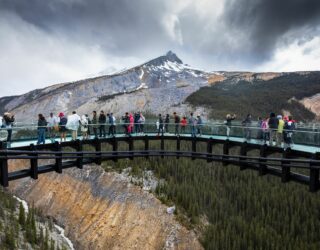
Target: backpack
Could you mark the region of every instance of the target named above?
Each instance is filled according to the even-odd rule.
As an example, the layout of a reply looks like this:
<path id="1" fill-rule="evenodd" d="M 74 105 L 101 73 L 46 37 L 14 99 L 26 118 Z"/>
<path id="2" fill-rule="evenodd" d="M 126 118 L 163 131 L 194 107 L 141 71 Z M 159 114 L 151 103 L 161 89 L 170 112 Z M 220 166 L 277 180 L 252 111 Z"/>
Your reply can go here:
<path id="1" fill-rule="evenodd" d="M 263 131 L 267 131 L 268 129 L 268 122 L 266 121 L 262 121 L 261 126 L 261 127 Z"/>
<path id="2" fill-rule="evenodd" d="M 293 121 L 286 121 L 284 127 L 285 130 L 294 130 L 295 129 L 295 125 Z"/>

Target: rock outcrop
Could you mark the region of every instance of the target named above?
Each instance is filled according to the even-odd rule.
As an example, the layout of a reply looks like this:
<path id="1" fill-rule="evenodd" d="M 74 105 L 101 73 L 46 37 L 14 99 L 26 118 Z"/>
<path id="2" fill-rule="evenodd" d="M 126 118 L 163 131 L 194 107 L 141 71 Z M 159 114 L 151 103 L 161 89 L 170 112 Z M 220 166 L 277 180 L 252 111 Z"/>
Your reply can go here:
<path id="1" fill-rule="evenodd" d="M 195 234 L 182 226 L 176 221 L 174 215 L 167 214 L 166 207 L 150 193 L 130 183 L 127 178 L 120 174 L 104 171 L 101 167 L 94 165 L 88 165 L 83 170 L 75 169 L 64 170 L 63 174 L 51 173 L 39 176 L 38 180 L 23 179 L 9 184 L 11 191 L 41 209 L 45 215 L 53 217 L 59 224 L 64 225 L 67 236 L 73 241 L 76 249 L 203 249 Z M 21 167 L 28 163 L 22 160 L 10 161 L 10 171 Z"/>

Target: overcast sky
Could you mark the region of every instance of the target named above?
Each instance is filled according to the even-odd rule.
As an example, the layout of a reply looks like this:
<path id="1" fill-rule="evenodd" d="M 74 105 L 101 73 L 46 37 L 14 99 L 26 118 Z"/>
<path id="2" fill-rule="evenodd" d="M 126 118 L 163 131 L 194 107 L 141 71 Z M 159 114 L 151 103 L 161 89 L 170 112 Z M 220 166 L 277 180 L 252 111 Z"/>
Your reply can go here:
<path id="1" fill-rule="evenodd" d="M 133 66 L 164 54 L 169 50 L 173 51 L 186 63 L 197 68 L 202 68 L 209 71 L 222 70 L 276 71 L 320 70 L 320 0 L 113 0 L 0 0 L 0 96 L 20 94 L 36 88 L 40 88 L 57 83 L 76 80 Z"/>

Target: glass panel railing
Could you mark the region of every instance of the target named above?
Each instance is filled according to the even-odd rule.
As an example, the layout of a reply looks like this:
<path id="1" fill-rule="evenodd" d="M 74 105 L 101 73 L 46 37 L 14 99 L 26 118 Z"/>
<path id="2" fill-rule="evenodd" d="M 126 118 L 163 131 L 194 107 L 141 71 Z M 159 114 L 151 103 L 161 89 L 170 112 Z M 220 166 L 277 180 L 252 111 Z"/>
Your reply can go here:
<path id="1" fill-rule="evenodd" d="M 252 140 L 258 140 L 262 143 L 270 141 L 270 131 L 264 131 L 255 125 L 247 128 L 236 123 L 233 126 L 229 127 L 222 123 L 216 123 L 212 122 L 194 126 L 189 125 L 183 126 L 172 123 L 163 125 L 163 134 L 168 135 L 175 135 L 176 133 L 189 136 L 194 133 L 198 136 L 215 136 Z M 282 135 L 274 131 L 274 145 L 276 142 L 276 138 L 278 138 L 278 145 L 283 145 L 284 140 L 289 140 L 294 144 L 298 144 L 310 146 L 320 147 L 320 126 L 310 125 L 311 126 L 304 125 L 299 127 L 293 131 L 284 131 Z M 17 124 L 10 129 L 4 128 L 0 129 L 0 141 L 6 141 L 8 133 L 12 132 L 11 142 L 32 141 L 37 142 L 38 132 L 38 127 L 33 124 Z M 151 121 L 144 124 L 131 125 L 119 123 L 115 126 L 116 135 L 121 135 L 128 134 L 128 126 L 131 130 L 132 136 L 143 134 L 158 134 L 159 128 L 156 121 Z M 89 130 L 90 138 L 94 138 L 94 128 L 96 128 L 98 137 L 100 134 L 100 124 L 94 125 L 90 123 Z M 60 132 L 56 131 L 54 140 L 59 141 L 60 136 Z M 81 127 L 79 125 L 78 134 L 80 139 L 82 139 Z M 106 134 L 108 137 L 109 128 L 109 124 L 105 125 Z M 71 131 L 67 130 L 66 135 L 70 141 Z M 46 133 L 46 138 L 50 139 L 48 130 Z M 162 130 L 160 130 L 160 134 L 162 134 Z M 273 134 L 271 131 L 271 137 Z"/>

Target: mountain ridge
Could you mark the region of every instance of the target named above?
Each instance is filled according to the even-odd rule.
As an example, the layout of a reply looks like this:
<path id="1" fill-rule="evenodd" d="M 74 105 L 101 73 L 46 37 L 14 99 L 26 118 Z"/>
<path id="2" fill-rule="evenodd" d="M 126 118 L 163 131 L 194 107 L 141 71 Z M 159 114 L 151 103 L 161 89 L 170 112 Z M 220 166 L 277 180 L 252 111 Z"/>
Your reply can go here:
<path id="1" fill-rule="evenodd" d="M 156 114 L 160 112 L 170 113 L 175 111 L 186 114 L 192 110 L 201 112 L 205 116 L 209 116 L 210 111 L 210 107 L 201 106 L 188 102 L 188 97 L 196 92 L 203 87 L 214 86 L 221 83 L 229 85 L 237 84 L 240 82 L 245 81 L 254 85 L 262 82 L 266 83 L 283 76 L 307 75 L 311 73 L 307 71 L 291 72 L 240 72 L 216 71 L 208 72 L 193 68 L 187 65 L 173 52 L 169 51 L 165 55 L 157 57 L 137 66 L 116 73 L 111 75 L 103 75 L 75 81 L 55 84 L 44 88 L 33 90 L 22 95 L 0 98 L 0 112 L 10 111 L 16 114 L 17 121 L 28 121 L 37 119 L 35 114 L 42 113 L 46 115 L 50 112 L 56 113 L 60 112 L 64 112 L 68 114 L 73 110 L 77 110 L 81 114 L 91 114 L 92 110 L 105 110 L 121 116 L 124 112 L 140 110 L 145 111 L 150 111 Z M 301 105 L 310 106 L 310 101 L 304 99 Z M 320 111 L 312 109 L 312 112 L 320 116 Z M 308 98 L 318 94 L 318 91 L 309 96 L 304 96 L 304 98 Z"/>

